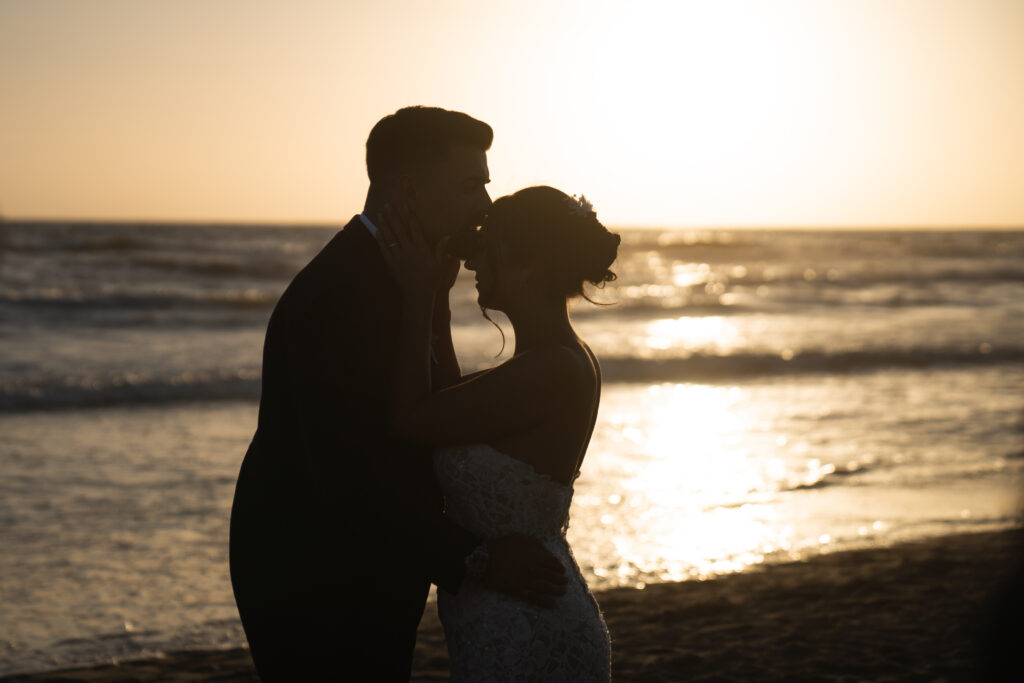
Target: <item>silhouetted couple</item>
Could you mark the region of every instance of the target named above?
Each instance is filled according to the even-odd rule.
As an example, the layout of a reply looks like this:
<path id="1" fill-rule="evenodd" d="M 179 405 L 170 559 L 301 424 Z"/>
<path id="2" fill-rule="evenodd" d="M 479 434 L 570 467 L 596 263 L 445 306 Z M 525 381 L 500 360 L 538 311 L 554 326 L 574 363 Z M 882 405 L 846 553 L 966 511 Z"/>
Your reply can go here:
<path id="1" fill-rule="evenodd" d="M 599 363 L 570 325 L 566 301 L 582 293 L 584 283 L 609 281 L 620 238 L 603 228 L 589 204 L 549 187 L 531 187 L 491 203 L 486 190 L 491 127 L 463 113 L 412 106 L 380 120 L 367 138 L 366 159 L 370 185 L 363 213 L 353 218 L 290 283 L 272 314 L 266 334 L 258 428 L 241 467 L 231 518 L 231 573 L 235 596 L 258 672 L 265 681 L 408 680 L 417 629 L 431 583 L 438 585 L 438 608 L 448 642 L 453 680 L 608 680 L 610 668 L 609 633 L 564 538 L 574 483 L 594 427 L 601 387 Z M 476 275 L 480 306 L 505 312 L 515 329 L 515 355 L 495 368 L 462 376 L 453 347 L 448 300 L 462 257 Z"/>

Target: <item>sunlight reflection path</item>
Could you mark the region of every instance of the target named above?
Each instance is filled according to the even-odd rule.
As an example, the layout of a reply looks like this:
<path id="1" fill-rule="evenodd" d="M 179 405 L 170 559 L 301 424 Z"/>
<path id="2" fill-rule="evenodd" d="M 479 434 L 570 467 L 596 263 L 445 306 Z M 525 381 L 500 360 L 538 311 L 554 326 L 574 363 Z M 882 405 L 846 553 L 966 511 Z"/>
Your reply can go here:
<path id="1" fill-rule="evenodd" d="M 644 585 L 649 582 L 703 577 L 740 570 L 767 561 L 785 561 L 840 548 L 863 547 L 954 530 L 950 521 L 959 519 L 966 530 L 975 518 L 978 524 L 1007 524 L 1013 521 L 1013 487 L 997 481 L 1021 476 L 999 459 L 983 458 L 959 441 L 931 445 L 921 437 L 936 428 L 929 422 L 907 427 L 897 443 L 881 425 L 894 414 L 913 415 L 916 400 L 892 389 L 905 381 L 898 377 L 880 375 L 855 380 L 810 378 L 785 384 L 748 383 L 741 386 L 688 384 L 616 385 L 604 395 L 598 426 L 577 488 L 569 537 L 582 567 L 605 585 Z M 1012 409 L 1013 397 L 991 396 L 994 410 Z"/>
<path id="2" fill-rule="evenodd" d="M 618 570 L 621 580 L 652 574 L 663 580 L 679 580 L 690 576 L 737 570 L 763 560 L 763 553 L 775 550 L 783 540 L 765 520 L 772 512 L 756 504 L 757 496 L 773 488 L 772 480 L 785 475 L 785 466 L 777 461 L 759 462 L 750 458 L 748 431 L 757 431 L 759 424 L 740 388 L 682 385 L 656 385 L 636 389 L 621 398 L 626 405 L 609 405 L 604 418 L 610 427 L 600 448 L 611 448 L 626 460 L 620 480 L 622 493 L 608 494 L 606 501 L 612 509 L 604 513 L 601 519 L 622 562 Z M 639 401 L 646 404 L 647 410 L 637 410 Z"/>

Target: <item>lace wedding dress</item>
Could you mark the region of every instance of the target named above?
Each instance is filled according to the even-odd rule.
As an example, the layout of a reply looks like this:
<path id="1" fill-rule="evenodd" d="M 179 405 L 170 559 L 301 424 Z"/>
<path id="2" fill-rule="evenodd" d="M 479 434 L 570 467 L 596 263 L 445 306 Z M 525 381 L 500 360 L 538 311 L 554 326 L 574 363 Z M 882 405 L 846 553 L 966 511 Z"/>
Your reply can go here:
<path id="1" fill-rule="evenodd" d="M 511 457 L 484 443 L 465 446 L 439 448 L 434 455 L 434 469 L 446 498 L 446 514 L 463 527 L 486 540 L 516 533 L 538 538 L 565 565 L 569 579 L 568 590 L 553 609 L 542 608 L 484 587 L 477 572 L 469 572 L 456 596 L 438 589 L 438 610 L 445 632 L 450 656 L 452 681 L 610 681 L 610 648 L 608 630 L 567 543 L 566 532 L 573 489 L 536 472 L 529 464 Z"/>

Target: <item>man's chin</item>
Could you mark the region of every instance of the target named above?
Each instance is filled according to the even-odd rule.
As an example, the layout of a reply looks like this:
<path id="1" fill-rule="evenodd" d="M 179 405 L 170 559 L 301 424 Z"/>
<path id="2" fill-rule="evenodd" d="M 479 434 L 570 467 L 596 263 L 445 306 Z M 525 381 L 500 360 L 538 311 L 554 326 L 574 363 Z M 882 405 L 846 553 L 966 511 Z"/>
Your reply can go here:
<path id="1" fill-rule="evenodd" d="M 487 292 L 481 292 L 478 290 L 477 302 L 480 307 L 495 311 L 504 312 L 500 306 L 489 297 Z"/>
<path id="2" fill-rule="evenodd" d="M 463 260 L 468 259 L 477 251 L 479 243 L 479 232 L 474 228 L 461 231 L 450 236 L 447 246 L 448 253 Z"/>

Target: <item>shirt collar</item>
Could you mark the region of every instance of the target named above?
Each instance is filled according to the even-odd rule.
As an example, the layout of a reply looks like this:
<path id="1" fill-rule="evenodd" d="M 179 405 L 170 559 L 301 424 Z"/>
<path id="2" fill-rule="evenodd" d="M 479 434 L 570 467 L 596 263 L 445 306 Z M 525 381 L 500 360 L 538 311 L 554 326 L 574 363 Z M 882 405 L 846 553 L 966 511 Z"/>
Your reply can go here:
<path id="1" fill-rule="evenodd" d="M 378 234 L 378 229 L 375 225 L 365 214 L 366 213 L 362 213 L 358 215 L 362 223 L 374 238 L 376 238 Z"/>

